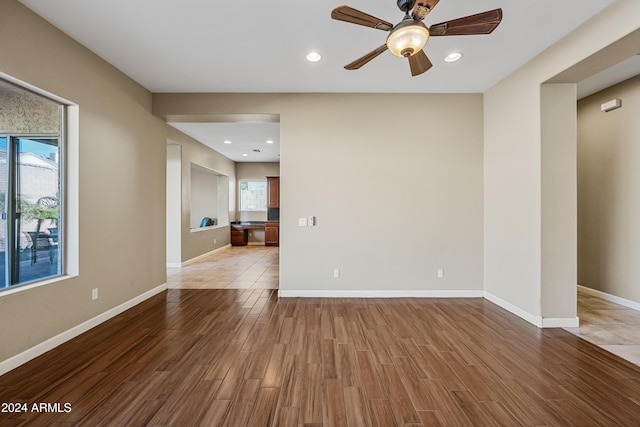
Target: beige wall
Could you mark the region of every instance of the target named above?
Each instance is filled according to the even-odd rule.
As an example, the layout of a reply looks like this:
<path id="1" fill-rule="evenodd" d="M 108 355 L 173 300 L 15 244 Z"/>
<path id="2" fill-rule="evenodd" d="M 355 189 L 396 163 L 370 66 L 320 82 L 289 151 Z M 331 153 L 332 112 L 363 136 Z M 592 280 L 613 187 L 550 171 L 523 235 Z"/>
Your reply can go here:
<path id="1" fill-rule="evenodd" d="M 236 164 L 236 174 L 238 180 L 245 179 L 260 178 L 264 178 L 268 176 L 280 176 L 280 163 L 276 162 L 240 162 Z"/>
<path id="2" fill-rule="evenodd" d="M 541 316 L 545 319 L 575 318 L 575 307 L 577 307 L 577 293 L 575 288 L 577 263 L 577 233 L 575 224 L 577 220 L 576 181 L 576 138 L 577 130 L 575 101 L 577 96 L 575 84 L 548 84 L 541 87 L 541 193 L 542 197 L 541 204 Z"/>
<path id="3" fill-rule="evenodd" d="M 190 202 L 190 229 L 199 228 L 202 220 L 205 217 L 213 218 L 217 221 L 221 215 L 218 214 L 218 173 L 192 164 L 190 170 L 191 181 L 190 185 L 191 189 Z M 228 203 L 220 208 L 226 210 L 224 223 L 228 223 Z M 226 185 L 224 189 L 227 193 L 228 198 L 228 180 L 224 179 Z"/>
<path id="4" fill-rule="evenodd" d="M 370 291 L 396 292 L 463 291 L 482 291 L 482 95 L 438 95 L 328 94 L 324 95 L 285 95 L 281 117 L 281 292 L 296 294 L 302 292 L 333 293 L 354 291 L 366 294 Z M 317 218 L 316 227 L 298 227 L 298 218 L 312 216 Z M 444 269 L 445 277 L 437 280 L 438 268 Z M 340 269 L 340 279 L 333 279 L 333 269 Z"/>
<path id="5" fill-rule="evenodd" d="M 194 95 L 184 94 L 155 94 L 154 113 L 171 117 L 201 114 L 255 114 L 280 115 L 281 147 L 281 291 L 290 294 L 309 292 L 339 294 L 335 291 L 347 291 L 365 294 L 372 291 L 392 292 L 469 291 L 482 292 L 482 97 L 478 95 L 449 95 L 259 94 L 255 96 L 227 94 Z M 317 227 L 298 227 L 298 217 L 317 216 Z M 435 278 L 438 267 L 446 270 L 444 279 Z M 341 269 L 341 279 L 333 279 L 334 268 Z M 402 110 L 389 106 L 403 104 Z"/>
<path id="6" fill-rule="evenodd" d="M 165 255 L 165 173 L 166 125 L 151 114 L 152 94 L 14 0 L 1 0 L 0 8 L 0 71 L 77 104 L 79 109 L 79 146 L 69 152 L 71 163 L 77 163 L 69 172 L 71 183 L 66 189 L 71 210 L 67 213 L 79 227 L 75 238 L 67 236 L 69 242 L 77 241 L 76 249 L 70 247 L 72 259 L 80 264 L 69 270 L 78 270 L 78 276 L 35 288 L 0 296 L 0 362 L 18 354 L 134 298 L 160 287 L 166 282 Z M 92 288 L 99 288 L 99 300 L 91 301 Z"/>
<path id="7" fill-rule="evenodd" d="M 166 195 L 166 262 L 168 266 L 177 267 L 182 266 L 182 146 L 177 145 L 167 144 L 167 151 Z"/>
<path id="8" fill-rule="evenodd" d="M 552 130 L 542 127 L 564 125 L 544 118 L 541 109 L 548 107 L 553 93 L 543 93 L 540 86 L 544 83 L 575 83 L 637 52 L 640 3 L 635 0 L 620 0 L 484 94 L 485 127 L 484 180 L 485 195 L 484 256 L 484 285 L 488 296 L 529 320 L 543 325 L 549 317 L 569 322 L 576 317 L 574 298 L 569 296 L 575 291 L 575 259 L 575 250 L 566 244 L 563 250 L 551 250 L 551 236 L 546 230 L 561 226 L 567 229 L 575 229 L 577 225 L 568 209 L 573 209 L 572 205 L 558 206 L 561 200 L 576 200 L 575 185 L 544 185 L 555 170 L 564 166 L 557 160 L 553 165 L 547 164 L 543 134 L 571 135 L 571 130 L 557 128 Z M 552 302 L 547 294 L 547 283 L 542 280 L 549 275 L 554 279 L 553 294 L 562 298 Z M 560 226 L 552 217 L 544 215 L 545 209 L 563 213 L 566 223 Z M 575 110 L 575 99 L 569 103 L 566 97 L 558 96 L 557 101 L 563 103 L 559 108 L 565 115 L 570 103 Z M 564 159 L 566 168 L 575 169 L 574 155 Z M 616 49 L 604 49 L 624 37 L 624 43 L 616 43 Z M 557 257 L 553 263 L 544 263 L 552 257 Z M 572 126 L 575 121 L 570 121 L 563 126 Z M 568 236 L 572 233 L 562 231 Z"/>
<path id="9" fill-rule="evenodd" d="M 167 144 L 181 146 L 181 190 L 182 197 L 181 208 L 181 262 L 186 262 L 211 251 L 222 247 L 230 243 L 230 231 L 228 226 L 191 232 L 190 227 L 191 212 L 190 207 L 191 181 L 191 164 L 194 163 L 202 167 L 212 170 L 229 177 L 229 200 L 230 206 L 235 206 L 235 190 L 236 183 L 234 162 L 167 124 L 168 132 Z M 235 209 L 229 209 L 229 220 L 235 218 Z"/>
<path id="10" fill-rule="evenodd" d="M 253 121 L 273 121 L 277 122 L 281 107 L 282 95 L 267 93 L 251 94 L 239 93 L 173 93 L 169 94 L 153 94 L 153 112 L 158 116 L 164 118 L 168 121 L 204 121 L 209 117 L 214 121 L 234 121 L 239 119 Z"/>
<path id="11" fill-rule="evenodd" d="M 640 220 L 640 145 L 640 123 L 637 118 L 640 107 L 640 80 L 639 76 L 583 99 L 578 104 L 578 249 L 578 284 L 612 295 L 640 303 Z M 600 111 L 600 104 L 615 98 L 622 99 L 622 108 L 607 113 Z"/>

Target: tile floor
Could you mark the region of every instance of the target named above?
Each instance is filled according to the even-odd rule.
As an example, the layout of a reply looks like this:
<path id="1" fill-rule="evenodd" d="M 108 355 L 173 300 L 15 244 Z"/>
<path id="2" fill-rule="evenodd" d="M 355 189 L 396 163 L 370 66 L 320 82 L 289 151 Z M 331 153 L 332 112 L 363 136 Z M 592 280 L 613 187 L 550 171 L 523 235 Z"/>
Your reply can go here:
<path id="1" fill-rule="evenodd" d="M 565 328 L 566 330 L 611 352 L 635 364 L 640 366 L 640 312 L 605 300 L 578 290 L 578 315 L 580 322 L 580 328 Z"/>
<path id="2" fill-rule="evenodd" d="M 167 268 L 167 281 L 169 288 L 176 289 L 277 289 L 279 284 L 279 247 L 251 246 L 232 246 L 197 260 L 181 268 Z"/>
<path id="3" fill-rule="evenodd" d="M 233 246 L 200 259 L 182 268 L 168 268 L 167 273 L 168 287 L 175 289 L 277 289 L 279 284 L 279 247 L 249 246 L 241 247 Z M 565 328 L 566 330 L 611 352 L 635 364 L 640 365 L 640 312 L 582 292 L 578 290 L 578 316 L 580 320 L 580 328 Z"/>

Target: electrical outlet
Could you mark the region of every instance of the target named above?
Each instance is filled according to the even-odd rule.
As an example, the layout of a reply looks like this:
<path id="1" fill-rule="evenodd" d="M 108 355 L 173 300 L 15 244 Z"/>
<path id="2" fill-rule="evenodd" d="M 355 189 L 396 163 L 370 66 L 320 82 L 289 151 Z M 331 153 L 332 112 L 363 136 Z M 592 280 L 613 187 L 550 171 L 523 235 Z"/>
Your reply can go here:
<path id="1" fill-rule="evenodd" d="M 92 300 L 97 300 L 98 298 L 98 288 L 94 288 L 93 290 L 92 288 Z"/>
<path id="2" fill-rule="evenodd" d="M 339 278 L 340 276 L 340 270 L 338 269 L 334 269 L 333 272 L 333 277 L 335 278 Z"/>
<path id="3" fill-rule="evenodd" d="M 438 269 L 437 272 L 437 277 L 440 278 L 444 278 L 444 270 L 442 269 Z"/>
<path id="4" fill-rule="evenodd" d="M 213 243 L 216 244 L 217 243 L 217 239 L 215 238 L 214 237 Z"/>

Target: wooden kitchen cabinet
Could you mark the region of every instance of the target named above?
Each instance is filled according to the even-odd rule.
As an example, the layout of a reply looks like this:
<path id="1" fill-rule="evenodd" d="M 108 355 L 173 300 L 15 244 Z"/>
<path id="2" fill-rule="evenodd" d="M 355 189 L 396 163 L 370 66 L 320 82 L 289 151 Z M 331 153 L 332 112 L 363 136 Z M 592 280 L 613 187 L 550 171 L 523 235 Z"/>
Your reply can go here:
<path id="1" fill-rule="evenodd" d="M 268 191 L 268 208 L 279 208 L 279 200 L 280 202 L 279 193 L 280 195 L 279 181 L 280 181 L 279 177 L 267 177 Z"/>
<path id="2" fill-rule="evenodd" d="M 265 225 L 265 246 L 279 246 L 279 222 L 266 222 Z"/>

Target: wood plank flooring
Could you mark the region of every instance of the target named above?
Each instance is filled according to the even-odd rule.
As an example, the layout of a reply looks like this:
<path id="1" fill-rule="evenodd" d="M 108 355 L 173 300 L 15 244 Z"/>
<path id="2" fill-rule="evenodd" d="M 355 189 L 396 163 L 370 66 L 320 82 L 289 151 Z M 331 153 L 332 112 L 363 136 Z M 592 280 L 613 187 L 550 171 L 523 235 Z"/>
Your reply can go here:
<path id="1" fill-rule="evenodd" d="M 279 248 L 260 246 L 234 246 L 202 257 L 182 268 L 171 268 L 167 270 L 168 284 L 171 289 L 277 289 L 279 284 Z M 587 340 L 635 364 L 640 366 L 640 312 L 602 299 L 589 294 L 578 288 L 578 316 L 580 320 L 580 328 L 566 328 L 564 329 Z"/>
<path id="2" fill-rule="evenodd" d="M 483 299 L 278 299 L 271 289 L 172 289 L 154 297 L 44 355 L 0 377 L 0 402 L 49 403 L 71 403 L 71 412 L 37 413 L 0 413 L 0 426 L 69 426 L 442 426 L 640 426 L 640 368 L 562 329 L 540 330 Z"/>

